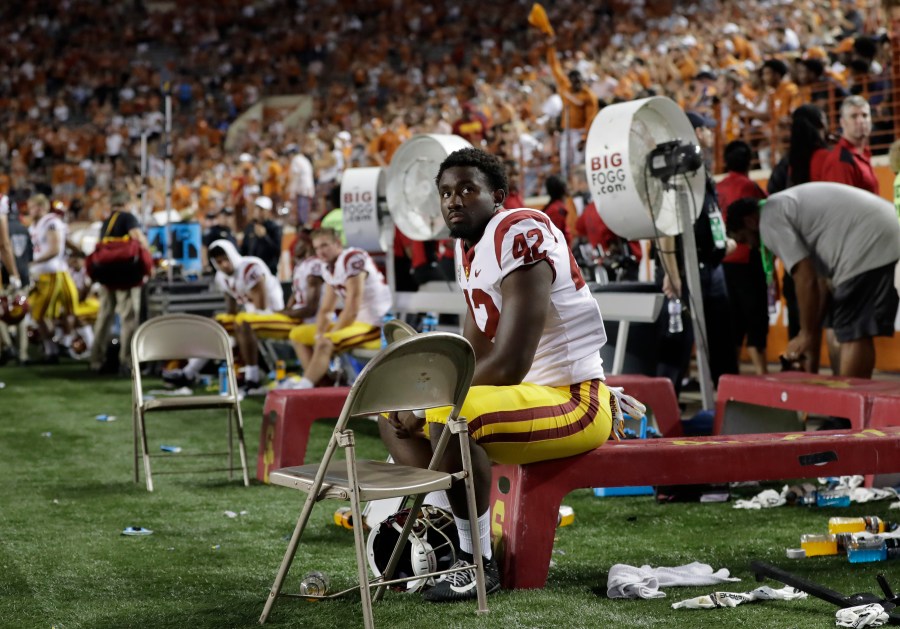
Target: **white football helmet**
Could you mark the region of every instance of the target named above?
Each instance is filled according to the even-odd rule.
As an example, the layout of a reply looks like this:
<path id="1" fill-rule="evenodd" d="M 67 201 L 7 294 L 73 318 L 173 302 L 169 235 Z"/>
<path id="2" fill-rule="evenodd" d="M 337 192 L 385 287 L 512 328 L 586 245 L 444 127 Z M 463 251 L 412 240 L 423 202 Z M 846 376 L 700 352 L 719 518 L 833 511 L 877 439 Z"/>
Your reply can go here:
<path id="1" fill-rule="evenodd" d="M 459 550 L 458 532 L 452 515 L 442 509 L 429 505 L 423 505 L 406 541 L 392 579 L 412 577 L 450 568 L 455 563 Z M 392 552 L 398 540 L 410 511 L 405 509 L 390 516 L 371 530 L 367 544 L 367 555 L 370 568 L 377 578 L 386 570 Z M 402 591 L 415 592 L 434 584 L 433 578 L 421 578 L 408 581 L 395 588 Z"/>

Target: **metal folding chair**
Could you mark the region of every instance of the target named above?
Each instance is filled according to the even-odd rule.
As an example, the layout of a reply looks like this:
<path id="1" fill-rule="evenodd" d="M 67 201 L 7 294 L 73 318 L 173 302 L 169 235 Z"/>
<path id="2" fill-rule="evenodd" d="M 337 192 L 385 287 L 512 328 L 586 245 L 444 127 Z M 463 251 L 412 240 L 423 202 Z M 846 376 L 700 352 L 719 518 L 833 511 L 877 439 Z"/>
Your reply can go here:
<path id="1" fill-rule="evenodd" d="M 138 328 L 132 338 L 133 423 L 134 481 L 139 482 L 139 458 L 143 459 L 145 478 L 148 491 L 153 491 L 149 448 L 147 443 L 145 415 L 149 413 L 209 409 L 228 409 L 228 467 L 229 477 L 233 479 L 233 430 L 237 430 L 237 439 L 244 486 L 249 486 L 247 458 L 243 432 L 243 422 L 239 400 L 230 338 L 223 328 L 212 319 L 188 314 L 172 314 L 150 319 Z M 140 362 L 187 359 L 202 358 L 224 361 L 227 369 L 228 394 L 181 396 L 147 398 L 143 395 Z M 221 453 L 202 453 L 197 456 L 208 456 Z"/>
<path id="2" fill-rule="evenodd" d="M 278 596 L 297 596 L 280 592 L 314 505 L 325 498 L 350 501 L 353 522 L 361 524 L 353 527 L 359 585 L 330 596 L 338 596 L 359 589 L 363 607 L 364 626 L 374 628 L 371 588 L 378 587 L 375 600 L 383 594 L 386 585 L 397 581 L 392 579 L 403 543 L 408 538 L 416 517 L 408 518 L 384 574 L 376 579 L 370 579 L 363 534 L 361 502 L 396 497 L 415 496 L 410 513 L 417 513 L 427 492 L 449 489 L 455 480 L 464 480 L 472 530 L 477 531 L 477 516 L 466 420 L 459 415 L 474 373 L 475 356 L 470 344 L 463 337 L 453 334 L 437 332 L 425 335 L 414 335 L 393 342 L 368 363 L 352 387 L 322 459 L 321 463 L 280 469 L 269 474 L 271 483 L 304 491 L 308 494 L 260 618 L 260 624 L 265 622 Z M 356 459 L 353 431 L 347 429 L 348 420 L 353 416 L 439 407 L 453 407 L 428 469 Z M 436 471 L 451 435 L 458 435 L 464 471 L 453 474 Z M 478 613 L 487 612 L 483 561 L 479 544 L 474 544 L 473 556 L 477 582 Z M 344 449 L 346 461 L 334 460 L 338 448 Z M 418 579 L 439 574 L 413 576 Z"/>

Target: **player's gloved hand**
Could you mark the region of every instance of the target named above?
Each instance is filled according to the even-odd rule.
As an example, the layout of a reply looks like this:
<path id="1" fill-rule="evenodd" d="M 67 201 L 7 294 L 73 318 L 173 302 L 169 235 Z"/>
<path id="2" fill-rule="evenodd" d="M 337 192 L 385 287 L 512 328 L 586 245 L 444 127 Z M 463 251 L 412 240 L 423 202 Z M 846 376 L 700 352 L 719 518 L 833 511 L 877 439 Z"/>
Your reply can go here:
<path id="1" fill-rule="evenodd" d="M 646 406 L 631 396 L 624 393 L 623 387 L 608 387 L 611 395 L 615 397 L 619 408 L 622 413 L 626 414 L 635 419 L 638 419 L 644 416 L 646 412 Z"/>
<path id="2" fill-rule="evenodd" d="M 12 292 L 16 292 L 22 289 L 22 284 L 21 280 L 19 276 L 10 276 L 9 279 L 9 286 Z"/>

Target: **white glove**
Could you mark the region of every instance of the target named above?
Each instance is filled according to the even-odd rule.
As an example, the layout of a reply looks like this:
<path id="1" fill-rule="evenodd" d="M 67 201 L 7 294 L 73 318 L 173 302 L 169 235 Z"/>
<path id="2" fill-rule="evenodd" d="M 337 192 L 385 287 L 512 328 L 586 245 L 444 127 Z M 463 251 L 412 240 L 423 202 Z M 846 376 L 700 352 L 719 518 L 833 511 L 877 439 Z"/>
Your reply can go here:
<path id="1" fill-rule="evenodd" d="M 641 419 L 646 413 L 646 406 L 631 396 L 625 394 L 623 387 L 608 387 L 611 395 L 615 397 L 616 401 L 621 412 L 628 415 L 634 419 Z"/>
<path id="2" fill-rule="evenodd" d="M 873 604 L 861 605 L 839 610 L 836 613 L 836 626 L 841 627 L 861 628 L 866 627 L 876 627 L 881 626 L 887 623 L 889 619 L 888 615 L 880 604 L 874 603 Z"/>
<path id="3" fill-rule="evenodd" d="M 22 288 L 22 284 L 21 280 L 19 276 L 9 276 L 9 286 L 12 292 L 17 292 Z"/>

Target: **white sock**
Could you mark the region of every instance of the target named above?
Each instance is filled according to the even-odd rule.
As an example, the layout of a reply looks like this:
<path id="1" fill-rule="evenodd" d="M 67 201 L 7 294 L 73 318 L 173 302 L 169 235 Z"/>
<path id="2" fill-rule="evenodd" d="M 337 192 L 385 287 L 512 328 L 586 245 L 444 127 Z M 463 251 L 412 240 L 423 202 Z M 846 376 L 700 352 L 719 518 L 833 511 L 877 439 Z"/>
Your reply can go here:
<path id="1" fill-rule="evenodd" d="M 445 510 L 452 511 L 446 492 L 447 491 L 442 490 L 428 493 L 424 499 L 423 504 L 428 504 Z"/>
<path id="2" fill-rule="evenodd" d="M 51 340 L 44 340 L 43 342 L 44 352 L 46 356 L 53 356 L 58 355 L 58 346 Z"/>
<path id="3" fill-rule="evenodd" d="M 245 381 L 255 382 L 259 382 L 259 368 L 257 364 L 252 366 L 245 366 Z"/>
<path id="4" fill-rule="evenodd" d="M 191 358 L 183 369 L 183 374 L 187 376 L 190 379 L 195 379 L 201 370 L 207 363 L 209 359 Z"/>
<path id="5" fill-rule="evenodd" d="M 304 376 L 301 379 L 297 385 L 297 389 L 310 389 L 315 387 L 315 384 L 310 380 Z"/>
<path id="6" fill-rule="evenodd" d="M 66 347 L 70 347 L 72 343 L 73 335 L 71 334 L 64 334 L 61 340 L 61 344 Z"/>
<path id="7" fill-rule="evenodd" d="M 490 542 L 490 509 L 478 517 L 479 539 L 483 556 L 485 561 L 489 560 L 492 556 L 492 550 Z M 460 518 L 454 515 L 454 519 L 458 530 L 461 551 L 469 554 L 473 554 L 473 543 L 469 520 Z"/>

